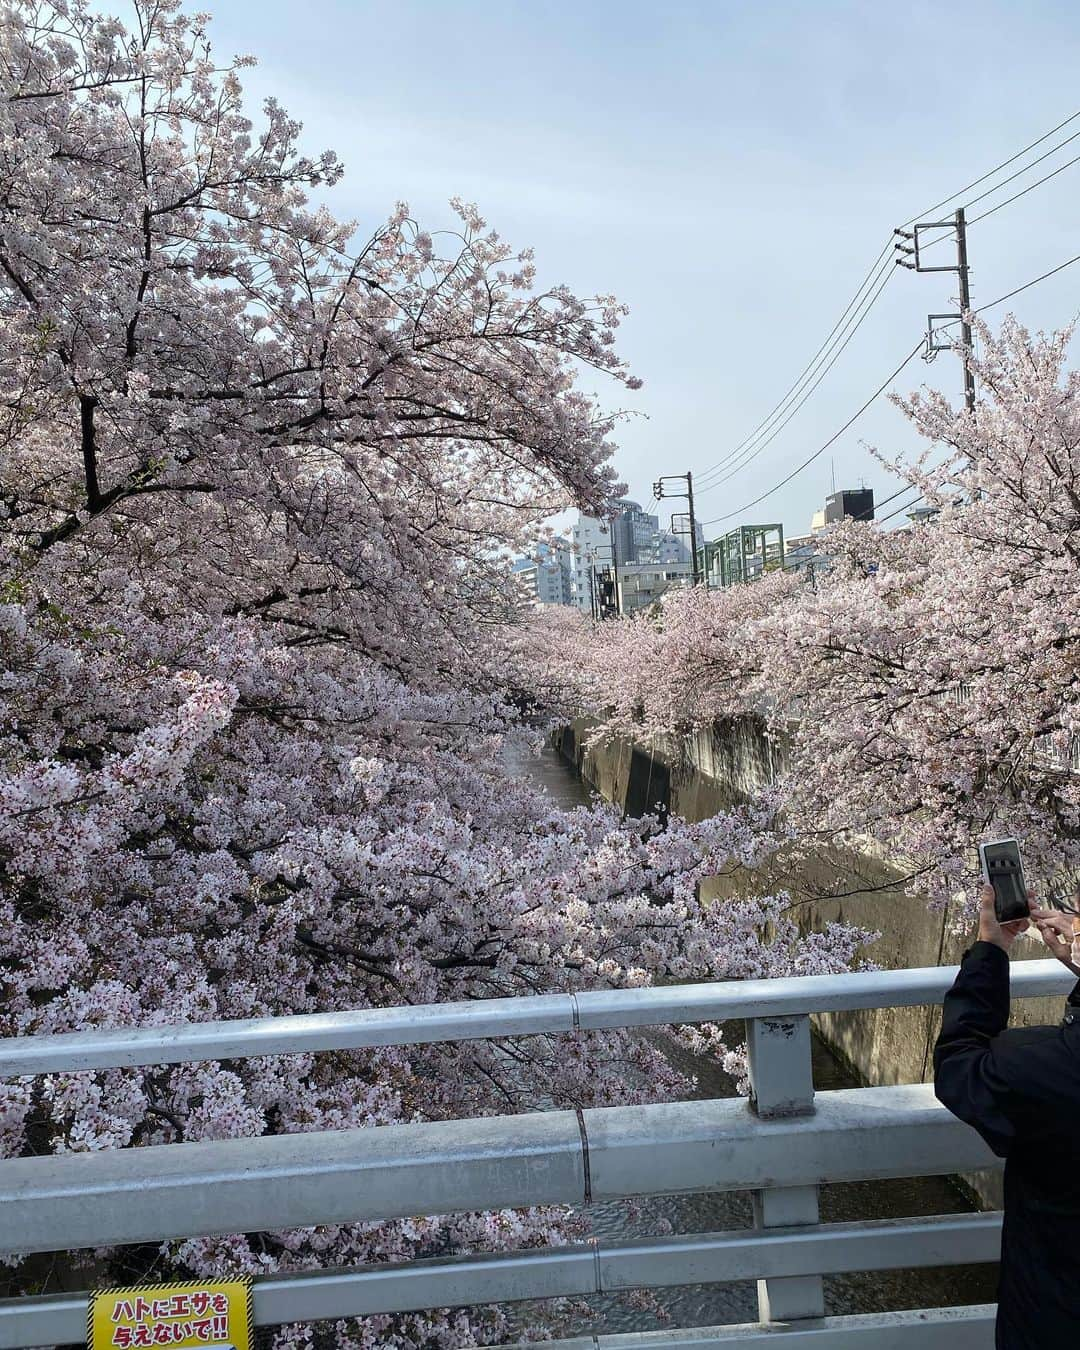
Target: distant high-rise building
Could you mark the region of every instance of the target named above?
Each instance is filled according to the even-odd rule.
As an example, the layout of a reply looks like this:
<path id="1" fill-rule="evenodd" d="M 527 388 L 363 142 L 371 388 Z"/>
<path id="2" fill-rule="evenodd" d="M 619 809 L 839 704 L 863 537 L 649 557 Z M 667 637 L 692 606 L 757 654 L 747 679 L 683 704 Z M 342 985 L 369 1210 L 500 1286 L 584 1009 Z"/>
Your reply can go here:
<path id="1" fill-rule="evenodd" d="M 823 507 L 813 513 L 809 535 L 788 538 L 785 553 L 785 569 L 791 571 L 809 570 L 815 573 L 828 571 L 832 564 L 826 531 L 829 526 L 847 518 L 867 523 L 874 519 L 875 509 L 873 489 L 863 487 L 830 493 Z"/>
<path id="2" fill-rule="evenodd" d="M 629 615 L 650 607 L 671 589 L 688 586 L 691 581 L 691 565 L 688 560 L 681 562 L 642 562 L 630 563 L 619 568 L 618 595 L 620 614 Z"/>
<path id="3" fill-rule="evenodd" d="M 642 561 L 642 554 L 648 552 L 659 531 L 659 518 L 643 511 L 639 503 L 624 499 L 618 503 L 619 511 L 613 522 L 613 531 L 617 549 L 617 562 L 631 563 Z"/>
<path id="4" fill-rule="evenodd" d="M 615 503 L 618 513 L 609 520 L 581 515 L 572 529 L 572 602 L 585 613 L 595 613 L 597 608 L 597 575 L 614 562 L 619 568 L 635 564 L 689 563 L 689 541 L 668 531 L 661 531 L 658 517 L 643 510 L 637 501 L 622 499 Z"/>
<path id="5" fill-rule="evenodd" d="M 638 561 L 656 563 L 679 562 L 689 563 L 691 559 L 688 534 L 684 532 L 674 532 L 670 530 L 660 530 L 655 536 L 647 548 L 639 553 Z M 695 533 L 698 551 L 703 550 L 704 536 L 701 525 L 697 525 Z"/>
<path id="6" fill-rule="evenodd" d="M 596 575 L 611 563 L 611 543 L 612 535 L 610 522 L 592 517 L 581 515 L 571 531 L 572 554 L 571 559 L 571 588 L 572 602 L 585 614 L 594 614 L 597 605 Z"/>
<path id="7" fill-rule="evenodd" d="M 833 493 L 825 499 L 825 524 L 833 524 L 847 517 L 862 521 L 870 521 L 874 519 L 874 494 L 871 488 L 862 488 L 855 490 L 846 490 Z"/>
<path id="8" fill-rule="evenodd" d="M 539 544 L 534 557 L 520 559 L 512 568 L 524 598 L 534 603 L 542 605 L 569 605 L 573 603 L 571 563 L 571 550 L 564 541 L 556 541 L 553 545 Z"/>

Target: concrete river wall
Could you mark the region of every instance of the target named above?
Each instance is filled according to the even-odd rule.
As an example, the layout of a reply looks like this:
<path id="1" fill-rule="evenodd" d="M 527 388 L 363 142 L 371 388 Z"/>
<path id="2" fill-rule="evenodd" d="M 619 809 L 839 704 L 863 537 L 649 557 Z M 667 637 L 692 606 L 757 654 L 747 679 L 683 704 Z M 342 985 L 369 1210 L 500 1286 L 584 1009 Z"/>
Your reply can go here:
<path id="1" fill-rule="evenodd" d="M 781 773 L 787 757 L 784 744 L 767 734 L 764 725 L 748 718 L 719 724 L 676 745 L 660 744 L 647 748 L 621 739 L 585 747 L 589 723 L 581 719 L 556 735 L 556 749 L 588 785 L 635 816 L 659 805 L 690 820 L 699 820 L 752 798 Z M 782 887 L 792 895 L 803 930 L 819 930 L 831 921 L 846 921 L 881 934 L 865 955 L 884 968 L 905 968 L 957 964 L 972 937 L 951 934 L 948 914 L 930 912 L 923 902 L 897 888 L 904 869 L 879 855 L 824 847 L 813 863 L 785 873 L 782 865 L 763 881 L 772 889 Z M 942 1020 L 940 1007 L 911 1007 L 824 1014 L 815 1018 L 820 1036 L 864 1085 L 920 1082 L 932 1078 L 932 1049 Z M 1020 1000 L 1013 1005 L 1013 1025 L 1057 1024 L 1063 1012 L 1060 999 Z M 1001 1206 L 1000 1178 L 977 1173 L 963 1179 L 982 1205 L 993 1209 Z M 1038 959 L 1047 955 L 1041 943 L 1021 938 L 1013 949 L 1017 959 Z M 719 882 L 714 894 L 723 899 Z"/>

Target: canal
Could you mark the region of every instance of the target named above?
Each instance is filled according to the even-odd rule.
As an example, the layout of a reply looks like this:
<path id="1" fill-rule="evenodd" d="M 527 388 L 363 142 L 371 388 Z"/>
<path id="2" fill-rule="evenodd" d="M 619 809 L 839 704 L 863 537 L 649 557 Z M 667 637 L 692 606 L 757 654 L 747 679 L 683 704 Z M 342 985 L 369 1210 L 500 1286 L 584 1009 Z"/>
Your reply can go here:
<path id="1" fill-rule="evenodd" d="M 991 1302 L 995 1299 L 996 1267 L 976 1266 L 857 1273 L 824 1277 L 826 1313 L 832 1315 Z M 655 1291 L 656 1312 L 633 1306 L 623 1295 L 590 1297 L 588 1320 L 576 1320 L 563 1334 L 645 1331 L 660 1327 L 706 1325 L 754 1321 L 757 1317 L 756 1286 L 751 1282 L 697 1285 Z M 746 1192 L 720 1192 L 646 1198 L 632 1202 L 607 1202 L 591 1206 L 588 1216 L 594 1236 L 610 1240 L 638 1238 L 670 1232 L 688 1234 L 749 1227 L 752 1223 L 750 1194 Z M 961 1189 L 944 1176 L 826 1185 L 820 1191 L 821 1221 L 829 1222 L 963 1212 L 974 1208 Z M 538 757 L 507 753 L 511 772 L 536 784 L 558 803 L 570 807 L 589 802 L 588 790 L 550 746 Z M 737 1096 L 735 1084 L 711 1059 L 694 1054 L 661 1033 L 650 1031 L 674 1066 L 697 1077 L 693 1100 Z M 813 1050 L 814 1082 L 818 1091 L 861 1086 L 815 1035 Z M 520 1305 L 511 1313 L 515 1327 L 544 1318 L 540 1307 Z"/>

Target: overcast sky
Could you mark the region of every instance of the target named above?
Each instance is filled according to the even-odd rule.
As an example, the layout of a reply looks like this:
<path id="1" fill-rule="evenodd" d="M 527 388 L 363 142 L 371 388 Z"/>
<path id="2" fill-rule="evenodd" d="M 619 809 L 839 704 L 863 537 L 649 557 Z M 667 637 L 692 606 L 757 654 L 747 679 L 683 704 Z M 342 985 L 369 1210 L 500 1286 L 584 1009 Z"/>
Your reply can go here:
<path id="1" fill-rule="evenodd" d="M 895 225 L 971 181 L 1080 108 L 1080 7 L 1072 0 L 910 0 L 902 5 L 856 0 L 662 0 L 218 0 L 212 33 L 219 55 L 251 51 L 261 62 L 244 80 L 255 99 L 274 92 L 305 125 L 308 148 L 334 147 L 346 163 L 346 177 L 329 199 L 337 213 L 373 228 L 400 197 L 429 228 L 451 223 L 446 201 L 455 194 L 477 202 L 489 223 L 514 244 L 535 246 L 542 282 L 564 281 L 581 294 L 613 292 L 632 308 L 619 342 L 645 387 L 616 401 L 642 414 L 621 428 L 617 466 L 633 494 L 647 504 L 656 474 L 690 469 L 702 477 L 769 413 L 825 338 Z M 701 492 L 699 512 L 711 536 L 742 522 L 778 520 L 801 534 L 835 478 L 837 488 L 869 483 L 881 499 L 897 489 L 863 442 L 895 454 L 918 445 L 901 414 L 882 400 L 788 486 L 748 508 L 837 430 L 914 346 L 930 311 L 948 311 L 957 286 L 953 275 L 898 272 L 833 369 L 791 422 L 735 475 Z M 1080 252 L 1080 163 L 969 230 L 973 304 L 983 304 Z M 1080 263 L 1011 302 L 1032 327 L 1064 326 L 1080 311 Z M 946 353 L 932 367 L 913 360 L 897 383 L 902 390 L 927 382 L 959 396 L 958 362 Z M 976 215 L 1080 152 L 1080 138 L 970 213 Z M 1079 118 L 1033 154 L 1080 130 Z"/>

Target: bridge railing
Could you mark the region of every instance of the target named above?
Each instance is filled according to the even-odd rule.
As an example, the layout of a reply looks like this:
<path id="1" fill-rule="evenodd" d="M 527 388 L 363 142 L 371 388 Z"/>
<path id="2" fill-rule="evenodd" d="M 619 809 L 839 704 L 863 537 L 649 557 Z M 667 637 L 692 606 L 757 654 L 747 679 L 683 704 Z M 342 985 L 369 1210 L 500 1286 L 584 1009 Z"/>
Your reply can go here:
<path id="1" fill-rule="evenodd" d="M 825 1317 L 820 1276 L 839 1272 L 993 1261 L 1000 1241 L 1000 1215 L 968 1214 L 820 1225 L 816 1187 L 826 1182 L 944 1174 L 1000 1166 L 975 1133 L 939 1106 L 927 1084 L 814 1093 L 810 1056 L 810 1013 L 939 1002 L 955 970 L 929 969 L 556 995 L 305 1016 L 86 1032 L 0 1041 L 0 1077 L 276 1054 L 746 1019 L 752 1098 L 561 1111 L 14 1159 L 0 1161 L 0 1247 L 31 1253 L 206 1235 L 547 1204 L 584 1205 L 621 1197 L 727 1190 L 754 1192 L 754 1229 L 433 1260 L 263 1279 L 255 1285 L 255 1321 L 262 1325 L 694 1283 L 758 1279 L 760 1322 L 748 1325 L 550 1342 L 551 1350 L 712 1345 L 754 1346 L 779 1334 L 806 1345 L 964 1350 L 992 1344 L 992 1307 L 916 1311 L 857 1317 Z M 0 1350 L 80 1341 L 85 1333 L 86 1294 L 0 1300 Z M 1033 961 L 1013 966 L 1014 997 L 1065 993 L 1073 980 L 1056 961 Z"/>

